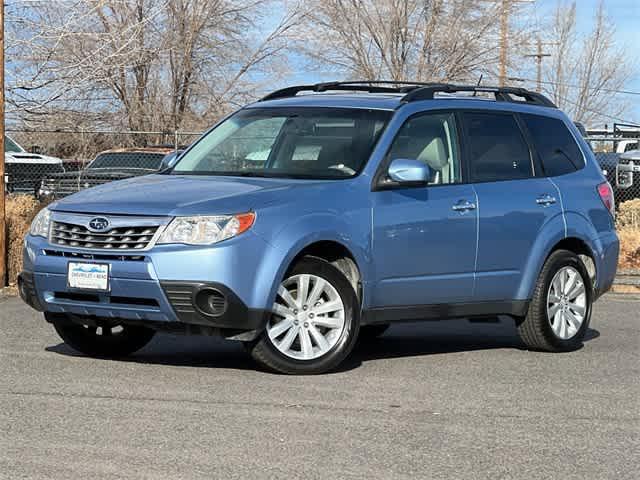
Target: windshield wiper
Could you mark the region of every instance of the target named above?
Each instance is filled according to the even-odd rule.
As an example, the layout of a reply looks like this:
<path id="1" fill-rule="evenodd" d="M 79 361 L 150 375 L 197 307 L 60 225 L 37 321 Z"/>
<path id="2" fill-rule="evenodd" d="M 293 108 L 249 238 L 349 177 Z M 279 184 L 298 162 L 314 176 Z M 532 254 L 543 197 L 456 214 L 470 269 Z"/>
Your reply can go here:
<path id="1" fill-rule="evenodd" d="M 231 176 L 250 177 L 266 177 L 267 175 L 263 173 L 254 172 L 248 171 L 244 172 L 236 172 L 228 173 L 226 172 L 223 174 Z"/>

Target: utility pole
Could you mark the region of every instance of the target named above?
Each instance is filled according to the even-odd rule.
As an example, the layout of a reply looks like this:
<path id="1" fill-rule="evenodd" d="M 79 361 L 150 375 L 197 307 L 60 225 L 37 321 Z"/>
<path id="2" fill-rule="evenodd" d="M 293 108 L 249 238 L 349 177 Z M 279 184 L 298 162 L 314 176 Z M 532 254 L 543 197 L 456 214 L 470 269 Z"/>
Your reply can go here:
<path id="1" fill-rule="evenodd" d="M 500 14 L 500 39 L 499 62 L 499 86 L 503 87 L 506 83 L 507 77 L 508 51 L 509 45 L 509 18 L 511 11 L 511 6 L 516 3 L 535 3 L 535 0 L 498 0 L 501 1 Z"/>
<path id="2" fill-rule="evenodd" d="M 504 87 L 506 83 L 507 71 L 507 64 L 508 34 L 509 18 L 510 0 L 502 0 L 501 4 L 500 19 L 500 40 L 499 63 L 499 86 Z"/>
<path id="3" fill-rule="evenodd" d="M 4 0 L 0 0 L 0 289 L 6 285 L 7 275 L 7 260 L 6 227 L 5 196 L 5 150 L 4 139 L 5 111 L 4 106 L 5 102 L 4 87 Z"/>
<path id="4" fill-rule="evenodd" d="M 542 49 L 543 43 L 538 35 L 537 42 L 537 49 L 535 54 L 531 54 L 525 55 L 525 57 L 536 58 L 537 68 L 537 86 L 536 91 L 540 93 L 542 90 L 542 61 L 544 57 L 549 57 L 552 55 L 547 53 L 543 53 Z"/>

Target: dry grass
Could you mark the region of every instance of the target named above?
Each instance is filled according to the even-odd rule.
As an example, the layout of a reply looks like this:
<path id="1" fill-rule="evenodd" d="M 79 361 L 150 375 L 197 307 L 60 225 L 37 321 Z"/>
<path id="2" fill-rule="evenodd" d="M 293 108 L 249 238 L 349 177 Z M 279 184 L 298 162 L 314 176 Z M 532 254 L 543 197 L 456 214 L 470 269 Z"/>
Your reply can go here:
<path id="1" fill-rule="evenodd" d="M 27 195 L 12 195 L 7 197 L 5 206 L 6 212 L 7 240 L 7 247 L 8 281 L 9 285 L 15 284 L 18 274 L 22 268 L 22 258 L 23 240 L 29 229 L 31 222 L 40 209 L 45 206 L 32 197 Z"/>
<path id="2" fill-rule="evenodd" d="M 640 228 L 623 227 L 618 229 L 618 233 L 620 240 L 620 252 L 619 263 L 618 265 L 620 269 L 640 269 Z"/>
<path id="3" fill-rule="evenodd" d="M 640 229 L 640 198 L 638 198 L 621 203 L 616 214 L 616 222 L 618 229 L 631 228 L 636 230 Z"/>

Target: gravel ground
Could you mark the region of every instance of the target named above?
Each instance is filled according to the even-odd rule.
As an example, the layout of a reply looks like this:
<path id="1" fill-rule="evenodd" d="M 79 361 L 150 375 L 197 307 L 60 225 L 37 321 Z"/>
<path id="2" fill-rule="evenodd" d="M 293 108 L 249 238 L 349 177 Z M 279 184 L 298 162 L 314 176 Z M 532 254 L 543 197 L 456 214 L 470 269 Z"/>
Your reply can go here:
<path id="1" fill-rule="evenodd" d="M 239 344 L 211 338 L 159 335 L 144 350 L 124 361 L 98 360 L 79 356 L 59 341 L 50 325 L 15 298 L 0 298 L 0 479 L 65 479 L 140 478 L 151 479 L 309 478 L 576 479 L 637 479 L 640 468 L 640 301 L 610 294 L 597 303 L 587 341 L 581 350 L 563 355 L 524 351 L 510 320 L 485 325 L 462 320 L 393 326 L 383 338 L 359 347 L 340 372 L 316 377 L 288 377 L 257 371 Z"/>

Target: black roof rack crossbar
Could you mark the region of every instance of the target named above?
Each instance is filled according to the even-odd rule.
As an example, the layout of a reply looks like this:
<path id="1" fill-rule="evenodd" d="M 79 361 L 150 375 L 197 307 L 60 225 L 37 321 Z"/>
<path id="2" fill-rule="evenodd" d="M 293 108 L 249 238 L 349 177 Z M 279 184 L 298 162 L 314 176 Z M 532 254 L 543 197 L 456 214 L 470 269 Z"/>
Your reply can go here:
<path id="1" fill-rule="evenodd" d="M 523 98 L 525 103 L 554 108 L 558 108 L 555 104 L 545 96 L 539 93 L 530 91 L 523 88 L 509 87 L 466 86 L 460 85 L 441 84 L 437 85 L 427 86 L 414 89 L 405 95 L 401 101 L 408 102 L 424 100 L 433 100 L 436 93 L 479 92 L 485 92 L 494 94 L 496 101 L 501 101 L 517 103 L 522 102 L 513 98 L 515 96 Z"/>
<path id="2" fill-rule="evenodd" d="M 415 82 L 382 80 L 378 81 L 360 80 L 336 82 L 328 82 L 309 85 L 301 85 L 288 87 L 275 91 L 260 99 L 260 101 L 272 100 L 281 98 L 285 98 L 294 96 L 300 92 L 314 92 L 319 93 L 333 90 L 336 91 L 358 91 L 370 93 L 407 93 L 422 87 L 436 86 L 442 84 Z"/>
<path id="3" fill-rule="evenodd" d="M 423 100 L 433 100 L 436 93 L 477 92 L 482 92 L 494 94 L 496 101 L 501 101 L 517 103 L 525 103 L 548 107 L 557 108 L 555 104 L 544 95 L 521 88 L 509 87 L 471 86 L 440 83 L 430 83 L 386 80 L 355 80 L 340 82 L 329 82 L 306 85 L 293 86 L 274 91 L 259 100 L 264 101 L 292 97 L 301 92 L 313 92 L 318 93 L 330 91 L 357 91 L 371 93 L 403 93 L 402 101 L 406 103 Z M 524 101 L 514 99 L 513 96 L 521 97 Z"/>

